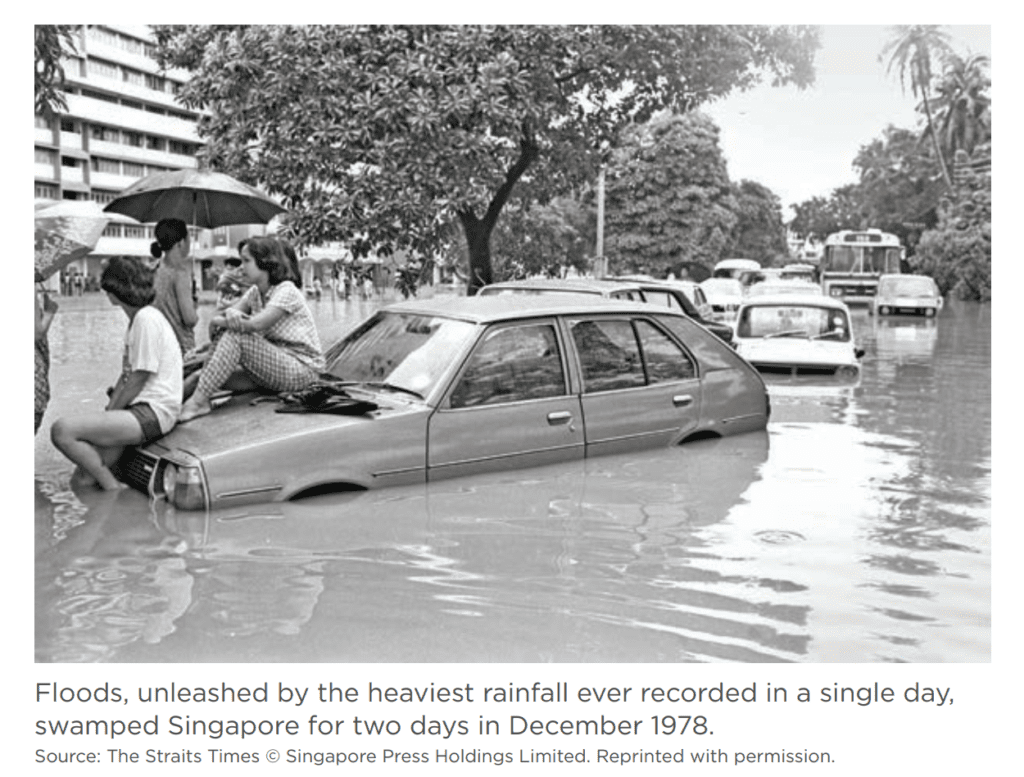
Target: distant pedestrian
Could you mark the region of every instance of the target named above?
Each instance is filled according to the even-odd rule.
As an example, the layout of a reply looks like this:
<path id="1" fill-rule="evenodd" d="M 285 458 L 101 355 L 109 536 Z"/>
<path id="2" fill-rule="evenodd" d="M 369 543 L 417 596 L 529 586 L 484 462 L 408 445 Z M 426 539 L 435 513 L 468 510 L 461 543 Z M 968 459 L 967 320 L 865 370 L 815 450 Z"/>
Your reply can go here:
<path id="1" fill-rule="evenodd" d="M 165 317 L 174 331 L 182 354 L 187 354 L 195 348 L 194 327 L 198 321 L 193 286 L 192 260 L 189 254 L 189 237 L 187 227 L 181 219 L 164 219 L 157 224 L 155 230 L 156 239 L 151 246 L 151 256 L 161 260 L 154 278 L 155 300 L 154 305 Z"/>
<path id="2" fill-rule="evenodd" d="M 112 303 L 121 308 L 129 318 L 125 339 L 121 375 L 115 386 L 108 391 L 109 399 L 105 410 L 57 420 L 51 429 L 51 438 L 56 448 L 77 465 L 72 481 L 73 485 L 97 485 L 106 491 L 122 487 L 110 469 L 125 446 L 145 444 L 169 432 L 175 424 L 181 405 L 182 383 L 182 361 L 175 334 L 166 318 L 151 304 L 155 297 L 152 272 L 143 263 L 131 258 L 115 256 L 110 259 L 101 277 L 101 286 Z"/>

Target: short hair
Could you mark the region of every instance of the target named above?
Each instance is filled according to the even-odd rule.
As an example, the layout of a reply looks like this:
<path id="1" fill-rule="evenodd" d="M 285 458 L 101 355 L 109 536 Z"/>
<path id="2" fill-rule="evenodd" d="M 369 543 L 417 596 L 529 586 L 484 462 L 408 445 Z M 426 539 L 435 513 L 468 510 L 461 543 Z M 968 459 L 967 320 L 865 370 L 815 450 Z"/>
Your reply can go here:
<path id="1" fill-rule="evenodd" d="M 278 241 L 269 237 L 253 237 L 243 246 L 249 252 L 258 268 L 268 273 L 268 280 L 271 285 L 276 285 L 285 281 L 296 280 L 290 263 Z"/>
<path id="2" fill-rule="evenodd" d="M 112 256 L 101 274 L 100 283 L 101 289 L 112 294 L 123 303 L 132 307 L 141 308 L 151 304 L 155 298 L 155 290 L 153 284 L 153 271 L 137 258 L 121 256 Z"/>
<path id="3" fill-rule="evenodd" d="M 154 258 L 159 258 L 181 241 L 188 237 L 188 228 L 183 220 L 175 218 L 167 218 L 158 222 L 154 230 L 155 240 L 150 247 L 150 252 Z"/>

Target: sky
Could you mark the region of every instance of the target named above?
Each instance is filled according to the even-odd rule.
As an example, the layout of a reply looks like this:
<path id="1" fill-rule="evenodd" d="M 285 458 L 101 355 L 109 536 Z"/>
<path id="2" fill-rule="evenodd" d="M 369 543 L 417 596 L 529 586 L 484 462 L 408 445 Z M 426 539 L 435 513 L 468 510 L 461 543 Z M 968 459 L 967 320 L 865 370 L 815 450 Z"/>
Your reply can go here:
<path id="1" fill-rule="evenodd" d="M 888 124 L 906 128 L 917 128 L 916 102 L 908 88 L 904 95 L 897 74 L 888 75 L 878 56 L 891 34 L 887 26 L 825 26 L 821 26 L 821 45 L 815 59 L 815 86 L 808 88 L 761 86 L 744 93 L 737 93 L 701 109 L 715 120 L 721 131 L 720 141 L 731 181 L 752 180 L 765 185 L 781 198 L 786 219 L 792 218 L 791 206 L 816 196 L 828 196 L 833 189 L 858 180 L 851 163 L 862 146 L 879 137 Z M 991 56 L 991 26 L 947 26 L 942 29 L 951 35 L 953 48 L 960 54 L 969 52 Z"/>

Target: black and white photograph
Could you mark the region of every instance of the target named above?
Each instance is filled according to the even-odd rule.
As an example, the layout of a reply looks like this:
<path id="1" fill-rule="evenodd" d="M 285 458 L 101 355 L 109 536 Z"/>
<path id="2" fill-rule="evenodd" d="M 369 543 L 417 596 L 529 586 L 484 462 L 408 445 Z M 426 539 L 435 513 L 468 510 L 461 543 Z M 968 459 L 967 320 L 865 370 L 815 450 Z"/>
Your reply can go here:
<path id="1" fill-rule="evenodd" d="M 35 26 L 35 222 L 34 651 L 35 664 L 767 664 L 989 664 L 992 660 L 991 25 L 411 25 L 82 25 Z"/>

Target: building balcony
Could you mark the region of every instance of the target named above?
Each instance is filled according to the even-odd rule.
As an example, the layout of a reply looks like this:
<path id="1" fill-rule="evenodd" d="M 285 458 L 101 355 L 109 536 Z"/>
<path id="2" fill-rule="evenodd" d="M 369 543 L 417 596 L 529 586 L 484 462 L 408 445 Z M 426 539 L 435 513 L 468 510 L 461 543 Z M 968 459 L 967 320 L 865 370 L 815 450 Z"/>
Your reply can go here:
<path id="1" fill-rule="evenodd" d="M 77 74 L 66 75 L 67 84 L 107 92 L 112 92 L 127 98 L 136 100 L 145 104 L 157 105 L 163 108 L 178 111 L 186 111 L 177 101 L 172 93 L 154 90 L 144 85 L 134 84 L 123 80 L 96 75 L 84 77 Z"/>
<path id="2" fill-rule="evenodd" d="M 194 168 L 198 166 L 194 157 L 107 141 L 89 140 L 89 150 L 91 154 L 102 157 L 151 164 L 174 169 L 183 168 Z"/>
<path id="3" fill-rule="evenodd" d="M 75 149 L 81 150 L 83 148 L 82 141 L 82 134 L 62 131 L 60 133 L 60 144 L 62 148 Z"/>
<path id="4" fill-rule="evenodd" d="M 36 143 L 52 146 L 56 145 L 54 133 L 52 129 L 36 127 L 35 130 L 34 139 Z"/>
<path id="5" fill-rule="evenodd" d="M 85 183 L 84 172 L 83 168 L 79 166 L 72 167 L 66 166 L 61 166 L 61 180 L 65 183 Z"/>
<path id="6" fill-rule="evenodd" d="M 55 182 L 59 180 L 57 173 L 55 164 L 37 163 L 35 165 L 34 175 L 35 179 Z"/>
<path id="7" fill-rule="evenodd" d="M 86 51 L 87 55 L 129 67 L 146 73 L 164 75 L 156 61 L 142 54 L 129 52 L 119 47 L 109 45 L 88 35 L 86 35 Z M 165 74 L 175 81 L 184 82 L 190 78 L 190 74 L 186 71 L 175 68 L 167 70 Z M 118 29 L 117 25 L 103 25 L 109 26 L 113 29 Z"/>
<path id="8" fill-rule="evenodd" d="M 90 175 L 90 182 L 92 187 L 113 191 L 121 191 L 140 179 L 136 176 L 127 176 L 119 174 L 101 172 L 93 170 Z"/>
<path id="9" fill-rule="evenodd" d="M 67 115 L 84 120 L 174 139 L 197 144 L 199 140 L 195 122 L 152 113 L 146 111 L 114 104 L 81 95 L 67 94 L 68 110 Z"/>

